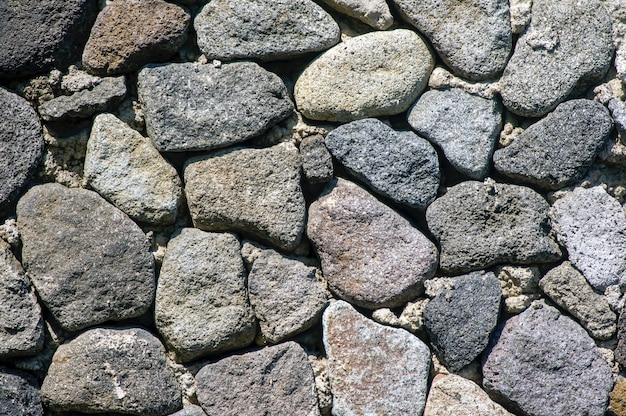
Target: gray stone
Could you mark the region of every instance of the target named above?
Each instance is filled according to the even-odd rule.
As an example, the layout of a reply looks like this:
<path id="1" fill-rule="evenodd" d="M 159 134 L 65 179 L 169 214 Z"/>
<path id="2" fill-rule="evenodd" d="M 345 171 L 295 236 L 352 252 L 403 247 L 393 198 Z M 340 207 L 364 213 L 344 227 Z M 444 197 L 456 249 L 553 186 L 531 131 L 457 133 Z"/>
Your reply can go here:
<path id="1" fill-rule="evenodd" d="M 486 390 L 521 414 L 539 416 L 568 415 L 604 415 L 613 383 L 612 371 L 600 354 L 594 342 L 582 328 L 571 319 L 560 314 L 557 309 L 536 301 L 530 308 L 520 314 L 509 319 L 495 338 L 495 344 L 489 352 L 483 367 L 483 383 Z"/>
<path id="2" fill-rule="evenodd" d="M 569 262 L 565 262 L 559 266 L 550 270 L 539 282 L 539 287 L 557 304 L 579 320 L 580 324 L 586 329 L 593 338 L 604 340 L 610 339 L 616 333 L 616 316 L 605 297 L 595 292 L 581 273 L 576 270 Z"/>
<path id="3" fill-rule="evenodd" d="M 293 341 L 243 354 L 229 357 L 203 367 L 196 376 L 198 401 L 208 416 L 215 416 L 229 414 L 241 416 L 274 415 L 294 415 L 319 416 L 313 371 L 304 350 Z"/>
<path id="4" fill-rule="evenodd" d="M 626 258 L 623 254 L 626 250 L 626 217 L 620 204 L 601 187 L 597 186 L 589 189 L 577 188 L 572 192 L 555 201 L 550 211 L 553 226 L 559 241 L 567 250 L 571 262 L 585 277 L 594 288 L 601 291 L 614 284 L 626 285 Z"/>
<path id="5" fill-rule="evenodd" d="M 391 31 L 378 31 L 355 37 L 343 42 L 326 52 L 311 63 L 300 76 L 295 84 L 294 95 L 298 110 L 309 119 L 345 122 L 370 117 L 398 114 L 406 111 L 425 88 L 434 65 L 434 60 L 425 42 L 414 32 L 402 28 Z"/>
<path id="6" fill-rule="evenodd" d="M 387 30 L 393 23 L 393 17 L 385 0 L 323 0 L 325 4 L 342 13 L 357 19 L 378 30 Z"/>
<path id="7" fill-rule="evenodd" d="M 43 156 L 44 144 L 41 125 L 36 112 L 23 98 L 2 88 L 0 88 L 0 142 L 0 207 L 5 206 L 16 198 L 34 173 Z"/>
<path id="8" fill-rule="evenodd" d="M 568 101 L 561 104 L 550 114 L 528 128 L 508 146 L 495 152 L 493 157 L 495 169 L 503 175 L 515 180 L 532 184 L 544 189 L 556 190 L 576 182 L 585 174 L 606 142 L 612 129 L 612 121 L 608 111 L 602 104 L 589 100 L 581 99 Z"/>
<path id="9" fill-rule="evenodd" d="M 206 150 L 226 146 L 258 136 L 293 113 L 294 108 L 286 88 L 278 76 L 251 62 L 240 62 L 215 67 L 209 64 L 205 65 L 193 63 L 170 64 L 159 66 L 149 66 L 141 70 L 138 77 L 138 96 L 144 107 L 146 128 L 148 134 L 159 151 Z"/>
<path id="10" fill-rule="evenodd" d="M 195 18 L 194 23 L 198 39 L 198 46 L 209 60 L 215 59 L 228 61 L 236 59 L 258 59 L 262 61 L 287 60 L 308 53 L 323 51 L 338 43 L 340 39 L 339 27 L 332 17 L 311 0 L 276 0 L 269 2 L 262 0 L 211 0 Z"/>
<path id="11" fill-rule="evenodd" d="M 255 260 L 248 276 L 248 286 L 250 302 L 258 319 L 263 338 L 272 343 L 277 343 L 292 336 L 308 329 L 318 322 L 327 300 L 325 290 L 316 280 L 317 269 L 306 265 L 298 260 L 288 258 L 272 250 L 265 250 Z"/>
<path id="12" fill-rule="evenodd" d="M 141 229 L 121 211 L 111 205 L 94 192 L 82 189 L 70 189 L 58 184 L 46 184 L 33 187 L 19 201 L 17 207 L 17 218 L 23 244 L 22 254 L 24 267 L 44 304 L 64 329 L 73 331 L 110 320 L 121 320 L 139 316 L 146 312 L 152 303 L 155 289 L 154 260 L 150 252 L 150 244 Z"/>
<path id="13" fill-rule="evenodd" d="M 333 130 L 326 138 L 326 145 L 330 152 L 349 173 L 364 183 L 375 192 L 400 204 L 423 210 L 436 198 L 440 177 L 438 155 L 432 146 L 425 140 L 411 132 L 398 132 L 376 119 L 364 119 L 345 124 Z"/>
<path id="14" fill-rule="evenodd" d="M 44 416 L 40 393 L 39 386 L 35 378 L 31 375 L 25 372 L 0 366 L 0 415 L 5 416 Z"/>
<path id="15" fill-rule="evenodd" d="M 94 328 L 84 332 L 77 337 L 57 349 L 41 389 L 42 399 L 47 408 L 55 411 L 97 413 L 109 412 L 136 415 L 167 415 L 182 408 L 182 396 L 172 370 L 167 364 L 165 350 L 158 339 L 145 330 L 139 328 L 117 329 Z"/>
<path id="16" fill-rule="evenodd" d="M 187 38 L 187 31 L 192 17 L 185 9 L 162 0 L 117 0 L 107 5 L 98 15 L 82 55 L 82 64 L 89 72 L 99 74 L 115 74 L 134 71 L 139 69 L 147 63 L 164 61 L 172 55 L 183 45 Z"/>
<path id="17" fill-rule="evenodd" d="M 169 241 L 161 270 L 156 293 L 155 310 L 155 318 L 156 326 L 168 346 L 175 351 L 177 359 L 181 361 L 189 361 L 207 354 L 214 354 L 245 347 L 253 342 L 256 331 L 254 315 L 247 299 L 245 270 L 240 253 L 240 243 L 234 235 L 226 233 L 209 233 L 191 228 L 186 228 Z"/>
<path id="18" fill-rule="evenodd" d="M 0 45 L 4 45 L 0 51 L 0 78 L 10 77 L 21 78 L 44 72 L 56 67 L 63 68 L 78 59 L 97 13 L 97 2 L 93 0 L 8 0 L 2 2 L 0 9 Z"/>
<path id="19" fill-rule="evenodd" d="M 467 181 L 454 186 L 429 206 L 426 212 L 427 226 L 440 243 L 441 249 L 440 268 L 447 273 L 460 273 L 476 270 L 482 270 L 499 263 L 518 264 L 544 263 L 558 260 L 561 255 L 560 249 L 548 234 L 548 204 L 541 195 L 529 188 L 492 182 L 482 182 Z"/>
<path id="20" fill-rule="evenodd" d="M 615 127 L 616 127 L 622 142 L 626 142 L 626 102 L 614 98 L 609 101 L 608 106 L 609 110 L 611 111 L 611 115 L 615 123 Z"/>
<path id="21" fill-rule="evenodd" d="M 393 0 L 402 16 L 422 33 L 427 36 L 442 59 L 456 74 L 471 80 L 480 80 L 495 77 L 504 69 L 512 47 L 512 35 L 510 25 L 509 2 L 505 0 L 438 1 L 434 0 L 427 1 Z"/>
<path id="22" fill-rule="evenodd" d="M 329 361 L 328 366 L 329 376 L 333 397 L 332 414 L 337 415 L 367 415 L 384 414 L 390 416 L 399 415 L 421 415 L 424 408 L 428 388 L 427 384 L 431 361 L 429 349 L 421 340 L 403 329 L 393 328 L 378 324 L 362 316 L 349 303 L 338 301 L 331 304 L 323 314 L 323 340 Z"/>
<path id="23" fill-rule="evenodd" d="M 122 101 L 126 95 L 127 91 L 124 76 L 112 77 L 102 78 L 100 82 L 91 89 L 83 90 L 68 96 L 62 95 L 45 102 L 39 106 L 39 113 L 44 120 L 49 121 L 87 118 L 99 112 L 106 111 L 111 109 Z"/>
<path id="24" fill-rule="evenodd" d="M 300 158 L 297 150 L 293 144 L 285 142 L 267 149 L 230 149 L 190 159 L 184 167 L 185 190 L 189 207 L 194 224 L 198 228 L 210 231 L 236 231 L 251 235 L 285 250 L 294 250 L 299 243 L 304 230 L 305 216 L 305 203 L 300 186 Z"/>
<path id="25" fill-rule="evenodd" d="M 332 157 L 325 145 L 324 137 L 320 135 L 307 136 L 302 141 L 299 148 L 302 159 L 302 169 L 303 175 L 307 182 L 312 184 L 327 183 L 333 176 L 334 172 L 333 168 Z"/>
<path id="26" fill-rule="evenodd" d="M 151 141 L 111 114 L 102 114 L 95 117 L 87 147 L 84 165 L 84 173 L 91 187 L 102 196 L 137 221 L 161 224 L 170 224 L 175 221 L 182 197 L 182 183 L 174 167 L 169 164 L 152 145 Z"/>
<path id="27" fill-rule="evenodd" d="M 551 0 L 534 0 L 532 6 L 532 16 L 530 25 L 516 43 L 515 50 L 508 63 L 501 80 L 501 95 L 505 106 L 514 113 L 525 116 L 534 117 L 546 114 L 575 92 L 578 87 L 599 80 L 609 68 L 613 54 L 611 20 L 605 8 L 596 0 L 565 0 L 556 2 Z"/>
<path id="28" fill-rule="evenodd" d="M 502 111 L 500 103 L 494 99 L 488 99 L 473 95 L 457 88 L 442 91 L 433 90 L 425 92 L 408 113 L 408 121 L 412 128 L 419 134 L 440 147 L 443 151 L 446 158 L 456 170 L 473 179 L 482 179 L 487 175 L 495 144 L 499 137 L 502 125 Z"/>
<path id="29" fill-rule="evenodd" d="M 497 325 L 500 307 L 500 301 L 502 293 L 499 281 L 492 272 L 475 272 L 470 274 L 453 278 L 451 288 L 443 290 L 428 303 L 424 311 L 424 323 L 432 344 L 439 354 L 443 362 L 450 371 L 456 372 L 469 364 L 482 353 L 489 343 L 489 337 Z"/>
<path id="30" fill-rule="evenodd" d="M 423 282 L 434 275 L 437 265 L 437 250 L 433 243 L 395 211 L 380 202 L 361 187 L 342 179 L 336 179 L 329 184 L 318 200 L 312 203 L 309 210 L 307 233 L 321 261 L 321 266 L 329 287 L 337 296 L 359 306 L 371 309 L 400 306 L 423 292 Z"/>
<path id="31" fill-rule="evenodd" d="M 617 339 L 618 343 L 615 349 L 615 359 L 621 366 L 621 368 L 626 368 L 626 309 L 623 304 L 619 313 L 619 317 L 617 327 Z"/>
<path id="32" fill-rule="evenodd" d="M 190 406 L 186 406 L 181 410 L 177 412 L 171 414 L 170 416 L 206 416 L 206 415 L 200 406 L 194 405 L 188 405 Z"/>

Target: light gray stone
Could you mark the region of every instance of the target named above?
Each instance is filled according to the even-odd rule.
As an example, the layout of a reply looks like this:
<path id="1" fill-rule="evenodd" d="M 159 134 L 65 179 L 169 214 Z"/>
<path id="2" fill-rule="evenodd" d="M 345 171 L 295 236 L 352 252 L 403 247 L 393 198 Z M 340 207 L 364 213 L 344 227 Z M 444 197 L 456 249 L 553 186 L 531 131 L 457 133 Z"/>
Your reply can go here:
<path id="1" fill-rule="evenodd" d="M 314 184 L 327 183 L 333 176 L 334 172 L 333 168 L 332 157 L 325 145 L 324 137 L 320 135 L 308 136 L 302 140 L 299 150 L 302 157 L 302 169 L 303 175 L 307 182 Z"/>
<path id="2" fill-rule="evenodd" d="M 323 340 L 329 361 L 328 366 L 329 376 L 333 397 L 333 415 L 366 415 L 383 414 L 391 416 L 398 415 L 421 415 L 424 408 L 428 388 L 427 384 L 431 361 L 429 348 L 418 338 L 403 329 L 392 328 L 378 324 L 362 316 L 349 303 L 338 301 L 331 304 L 323 314 Z"/>
<path id="3" fill-rule="evenodd" d="M 31 375 L 25 372 L 0 366 L 0 414 L 3 416 L 43 416 L 44 412 L 41 400 L 39 386 L 35 378 Z"/>
<path id="4" fill-rule="evenodd" d="M 206 415 L 200 406 L 194 405 L 188 405 L 190 406 L 186 406 L 181 410 L 177 412 L 171 414 L 170 416 L 206 416 Z"/>
<path id="5" fill-rule="evenodd" d="M 487 175 L 495 144 L 498 139 L 502 125 L 502 111 L 500 103 L 494 99 L 488 99 L 473 95 L 457 88 L 442 91 L 433 90 L 425 92 L 411 109 L 408 114 L 408 121 L 412 128 L 419 134 L 435 144 L 441 147 L 446 158 L 456 170 L 473 179 L 482 179 Z"/>
<path id="6" fill-rule="evenodd" d="M 406 110 L 426 87 L 429 76 L 434 66 L 434 60 L 426 44 L 416 33 L 403 29 L 388 31 L 378 31 L 355 37 L 339 44 L 323 54 L 310 64 L 299 77 L 295 85 L 294 96 L 298 109 L 305 117 L 315 120 L 345 122 L 370 117 L 398 114 Z"/>
<path id="7" fill-rule="evenodd" d="M 608 107 L 611 112 L 611 115 L 614 121 L 622 142 L 626 142 L 626 102 L 613 98 L 608 103 Z"/>
<path id="8" fill-rule="evenodd" d="M 349 16 L 357 19 L 378 30 L 387 30 L 393 23 L 393 18 L 388 5 L 385 0 L 323 0 L 325 4 L 338 11 Z"/>

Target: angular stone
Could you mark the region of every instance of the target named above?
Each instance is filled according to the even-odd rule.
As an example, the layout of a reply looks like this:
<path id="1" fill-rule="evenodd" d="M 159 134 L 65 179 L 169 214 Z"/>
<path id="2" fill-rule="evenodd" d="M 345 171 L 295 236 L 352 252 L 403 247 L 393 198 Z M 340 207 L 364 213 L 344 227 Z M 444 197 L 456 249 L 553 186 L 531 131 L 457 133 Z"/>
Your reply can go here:
<path id="1" fill-rule="evenodd" d="M 393 17 L 385 0 L 323 0 L 325 4 L 342 13 L 357 19 L 378 30 L 387 30 L 393 23 Z"/>
<path id="2" fill-rule="evenodd" d="M 626 102 L 614 98 L 609 101 L 608 106 L 610 111 L 620 138 L 621 138 L 622 142 L 626 142 Z"/>
<path id="3" fill-rule="evenodd" d="M 131 128 L 112 114 L 102 114 L 95 117 L 87 147 L 84 165 L 84 173 L 91 187 L 102 196 L 137 221 L 161 224 L 170 224 L 175 221 L 182 197 L 182 183 L 174 167 L 169 164 L 153 146 L 150 140 Z"/>
<path id="4" fill-rule="evenodd" d="M 406 110 L 426 87 L 429 76 L 434 66 L 434 60 L 426 44 L 416 33 L 403 29 L 389 31 L 378 31 L 355 37 L 334 47 L 319 57 L 308 66 L 300 76 L 295 85 L 294 96 L 299 111 L 306 117 L 311 119 L 344 122 L 370 117 L 398 114 Z"/>
<path id="5" fill-rule="evenodd" d="M 594 288 L 602 292 L 610 285 L 618 284 L 622 285 L 626 284 L 626 258 L 624 254 L 626 247 L 626 217 L 620 204 L 601 187 L 597 186 L 589 189 L 577 188 L 572 192 L 554 202 L 550 212 L 553 227 L 559 241 L 567 250 L 570 261 L 585 277 Z"/>
<path id="6" fill-rule="evenodd" d="M 494 147 L 500 133 L 502 125 L 502 111 L 500 103 L 494 99 L 488 99 L 473 95 L 457 88 L 442 91 L 432 90 L 425 92 L 411 109 L 408 114 L 408 122 L 420 135 L 442 148 L 445 156 L 455 169 L 473 179 L 481 179 L 485 177 L 489 169 Z"/>
<path id="7" fill-rule="evenodd" d="M 206 150 L 230 145 L 259 135 L 291 114 L 294 109 L 286 88 L 278 76 L 251 62 L 238 62 L 217 67 L 193 63 L 171 64 L 145 67 L 138 74 L 138 95 L 144 106 L 146 127 L 148 135 L 160 151 Z"/>
<path id="8" fill-rule="evenodd" d="M 435 0 L 423 1 L 401 0 L 393 0 L 403 18 L 429 38 L 440 57 L 456 74 L 471 80 L 480 80 L 494 77 L 504 69 L 512 47 L 512 36 L 508 0 L 441 1 Z"/>
<path id="9" fill-rule="evenodd" d="M 545 189 L 556 190 L 580 180 L 589 168 L 609 137 L 613 124 L 608 110 L 601 104 L 590 100 L 581 99 L 568 101 L 559 105 L 553 112 L 528 128 L 508 146 L 496 151 L 493 158 L 495 167 L 498 172 L 512 179 L 532 184 Z"/>
<path id="10" fill-rule="evenodd" d="M 623 304 L 621 306 L 617 327 L 617 339 L 618 343 L 615 349 L 614 356 L 615 354 L 615 360 L 620 364 L 622 368 L 626 367 L 626 317 L 625 308 Z"/>
<path id="11" fill-rule="evenodd" d="M 44 416 L 39 387 L 35 377 L 25 372 L 0 366 L 0 408 L 2 416 Z"/>
<path id="12" fill-rule="evenodd" d="M 475 272 L 470 274 L 453 278 L 451 288 L 443 290 L 428 303 L 424 311 L 424 322 L 432 344 L 439 354 L 443 362 L 450 371 L 456 372 L 472 362 L 487 347 L 491 333 L 497 325 L 500 307 L 500 301 L 502 293 L 499 281 L 492 272 Z"/>
<path id="13" fill-rule="evenodd" d="M 332 157 L 325 145 L 325 140 L 323 136 L 319 135 L 308 136 L 302 140 L 299 150 L 302 157 L 302 170 L 304 178 L 311 184 L 327 183 L 333 176 L 334 172 L 333 168 Z"/>
<path id="14" fill-rule="evenodd" d="M 82 189 L 70 189 L 58 184 L 46 184 L 33 187 L 20 200 L 17 206 L 17 217 L 23 244 L 23 264 L 43 303 L 65 330 L 74 331 L 110 320 L 121 320 L 139 316 L 146 312 L 152 303 L 155 289 L 154 261 L 147 238 L 140 228 L 122 212 L 108 203 L 94 192 Z"/>
<path id="15" fill-rule="evenodd" d="M 339 126 L 326 136 L 325 143 L 332 155 L 353 175 L 375 192 L 400 204 L 423 210 L 436 198 L 440 177 L 438 155 L 432 146 L 425 140 L 411 132 L 398 132 L 376 119 L 363 119 Z"/>
<path id="16" fill-rule="evenodd" d="M 183 228 L 180 233 L 169 241 L 163 262 L 156 292 L 155 311 L 156 326 L 168 346 L 175 351 L 177 358 L 181 361 L 189 361 L 207 354 L 213 354 L 245 347 L 253 342 L 256 331 L 254 315 L 248 302 L 245 271 L 240 252 L 240 243 L 233 234 L 209 233 L 191 228 Z"/>
<path id="17" fill-rule="evenodd" d="M 515 50 L 508 63 L 501 80 L 501 95 L 505 106 L 514 113 L 530 117 L 540 116 L 550 111 L 572 94 L 578 87 L 600 79 L 609 68 L 613 52 L 611 20 L 606 10 L 598 0 L 565 0 L 556 2 L 551 0 L 534 0 L 532 6 L 532 16 L 530 25 L 516 43 Z"/>
<path id="18" fill-rule="evenodd" d="M 348 415 L 383 414 L 391 416 L 396 415 L 421 415 L 424 408 L 428 388 L 427 383 L 431 361 L 429 348 L 417 337 L 402 329 L 392 328 L 378 324 L 362 316 L 349 303 L 338 301 L 331 304 L 323 314 L 323 340 L 329 361 L 328 366 L 329 376 L 333 397 L 333 415 Z"/>
<path id="19" fill-rule="evenodd" d="M 447 273 L 459 273 L 484 269 L 499 263 L 522 264 L 543 263 L 558 260 L 561 255 L 559 247 L 548 235 L 548 204 L 541 195 L 529 188 L 492 182 L 482 182 L 467 181 L 454 186 L 429 206 L 426 212 L 428 227 L 440 243 L 441 249 L 440 268 Z"/>
<path id="20" fill-rule="evenodd" d="M 89 72 L 97 74 L 116 74 L 134 71 L 151 62 L 157 62 L 164 61 L 176 52 L 184 43 L 187 38 L 187 31 L 192 17 L 185 9 L 162 0 L 117 0 L 107 5 L 98 15 L 82 55 L 82 64 Z"/>
<path id="21" fill-rule="evenodd" d="M 437 266 L 438 254 L 435 245 L 405 219 L 390 208 L 380 202 L 361 187 L 342 179 L 338 179 L 331 182 L 319 198 L 310 205 L 307 233 L 321 261 L 321 266 L 330 289 L 339 297 L 359 306 L 370 309 L 399 306 L 423 293 L 423 282 L 434 275 Z"/>
<path id="22" fill-rule="evenodd" d="M 182 408 L 182 397 L 173 372 L 166 362 L 165 350 L 158 339 L 145 330 L 139 328 L 117 329 L 94 328 L 84 332 L 74 339 L 60 346 L 56 351 L 41 389 L 42 399 L 47 408 L 55 411 L 97 413 L 109 412 L 136 415 L 167 415 Z"/>
<path id="23" fill-rule="evenodd" d="M 483 382 L 485 389 L 522 414 L 542 416 L 559 415 L 604 415 L 613 382 L 611 369 L 601 356 L 595 344 L 583 328 L 567 317 L 560 314 L 557 309 L 536 301 L 530 308 L 505 322 L 495 340 L 495 344 L 490 351 L 483 366 Z"/>
<path id="24" fill-rule="evenodd" d="M 296 415 L 319 416 L 313 372 L 304 349 L 294 342 L 286 343 L 239 355 L 235 355 L 205 366 L 196 374 L 197 392 L 198 400 L 207 415 L 216 415 L 231 414 L 241 416 L 256 416 L 260 414 L 274 415 Z"/>
<path id="25" fill-rule="evenodd" d="M 209 60 L 215 59 L 228 61 L 238 59 L 269 61 L 290 59 L 304 54 L 326 50 L 339 42 L 340 38 L 339 27 L 332 17 L 311 0 L 275 0 L 271 2 L 260 0 L 211 0 L 201 11 L 194 20 L 199 48 Z"/>
<path id="26" fill-rule="evenodd" d="M 190 159 L 184 167 L 185 191 L 194 225 L 198 228 L 210 231 L 236 231 L 251 235 L 285 250 L 293 250 L 298 244 L 304 231 L 305 215 L 305 203 L 300 186 L 300 160 L 298 152 L 293 144 L 285 142 L 266 149 L 230 149 Z"/>

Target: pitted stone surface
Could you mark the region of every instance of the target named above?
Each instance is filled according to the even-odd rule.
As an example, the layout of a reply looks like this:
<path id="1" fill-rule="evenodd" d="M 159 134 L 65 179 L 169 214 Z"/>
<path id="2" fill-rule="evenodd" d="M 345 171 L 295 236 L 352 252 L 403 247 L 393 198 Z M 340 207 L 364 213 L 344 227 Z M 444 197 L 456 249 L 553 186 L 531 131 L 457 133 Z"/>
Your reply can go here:
<path id="1" fill-rule="evenodd" d="M 3 416 L 43 416 L 44 412 L 41 400 L 39 386 L 35 378 L 31 375 L 22 371 L 0 366 L 0 411 Z"/>
<path id="2" fill-rule="evenodd" d="M 300 145 L 299 149 L 302 159 L 302 173 L 307 182 L 314 184 L 327 183 L 333 176 L 334 171 L 333 166 L 332 157 L 325 145 L 324 136 L 318 135 L 309 136 L 303 139 Z"/>
<path id="3" fill-rule="evenodd" d="M 387 30 L 393 23 L 393 17 L 385 0 L 323 0 L 327 5 L 340 12 L 357 19 L 378 30 Z"/>

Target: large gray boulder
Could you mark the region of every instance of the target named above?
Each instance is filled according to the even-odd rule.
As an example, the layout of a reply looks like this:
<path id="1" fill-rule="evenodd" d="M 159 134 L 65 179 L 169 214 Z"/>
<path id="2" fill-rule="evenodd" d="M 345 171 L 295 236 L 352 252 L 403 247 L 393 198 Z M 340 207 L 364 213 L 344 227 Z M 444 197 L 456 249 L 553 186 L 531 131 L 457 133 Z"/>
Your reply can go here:
<path id="1" fill-rule="evenodd" d="M 39 385 L 34 377 L 28 373 L 3 366 L 0 366 L 0 415 L 5 416 L 43 416 L 44 412 L 41 401 Z"/>

